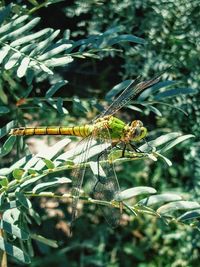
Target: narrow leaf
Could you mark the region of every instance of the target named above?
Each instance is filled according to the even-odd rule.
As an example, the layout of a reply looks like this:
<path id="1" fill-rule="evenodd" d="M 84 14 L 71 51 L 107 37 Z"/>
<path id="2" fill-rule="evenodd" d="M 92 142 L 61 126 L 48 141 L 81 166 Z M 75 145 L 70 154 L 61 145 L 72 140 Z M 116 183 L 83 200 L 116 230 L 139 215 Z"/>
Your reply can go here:
<path id="1" fill-rule="evenodd" d="M 105 99 L 108 101 L 110 101 L 123 90 L 130 85 L 133 81 L 134 80 L 126 80 L 116 85 L 106 94 Z"/>
<path id="2" fill-rule="evenodd" d="M 39 53 L 40 55 L 43 51 L 44 50 L 48 48 L 49 44 L 51 44 L 53 40 L 57 37 L 60 32 L 60 30 L 57 30 L 53 32 L 50 36 L 51 37 L 49 37 L 43 41 L 37 44 L 37 46 L 30 54 L 31 58 L 32 57 L 38 54 Z"/>
<path id="3" fill-rule="evenodd" d="M 183 221 L 196 219 L 200 218 L 200 209 L 196 209 L 198 210 L 189 211 L 183 214 L 179 217 L 178 218 L 179 221 Z"/>
<path id="4" fill-rule="evenodd" d="M 63 56 L 65 57 L 53 58 L 45 61 L 44 64 L 49 67 L 52 67 L 63 66 L 72 62 L 73 60 L 74 59 L 70 56 Z"/>
<path id="5" fill-rule="evenodd" d="M 162 92 L 158 94 L 154 97 L 155 100 L 159 100 L 165 98 L 172 97 L 185 94 L 193 94 L 197 93 L 197 90 L 190 88 L 178 88 L 174 89 L 168 90 L 164 92 Z"/>
<path id="6" fill-rule="evenodd" d="M 30 30 L 39 22 L 40 18 L 38 17 L 31 20 L 31 21 L 21 27 L 18 28 L 10 33 L 4 36 L 6 37 L 2 38 L 0 38 L 4 41 L 11 38 L 15 38 L 19 36 L 20 34 L 24 34 L 24 32 L 27 32 L 25 31 Z M 1 29 L 0 31 L 1 33 Z"/>
<path id="7" fill-rule="evenodd" d="M 7 71 L 8 70 L 12 68 L 13 68 L 13 67 L 17 62 L 20 57 L 21 57 L 21 53 L 17 52 L 13 54 L 7 61 L 7 62 L 4 67 Z"/>
<path id="8" fill-rule="evenodd" d="M 126 41 L 127 42 L 133 42 L 139 44 L 145 44 L 146 42 L 143 38 L 135 37 L 137 36 L 126 34 L 122 34 L 124 35 L 120 35 L 117 37 L 115 37 L 111 39 L 108 41 L 108 45 L 112 46 L 112 45 Z"/>
<path id="9" fill-rule="evenodd" d="M 11 5 L 8 5 L 6 6 L 2 8 L 1 7 L 0 14 L 0 25 L 1 25 L 5 18 L 8 17 L 9 13 L 10 14 L 11 9 Z"/>
<path id="10" fill-rule="evenodd" d="M 40 37 L 50 32 L 51 30 L 50 28 L 46 28 L 44 29 L 39 31 L 33 34 L 27 35 L 20 38 L 19 38 L 11 43 L 10 46 L 13 47 L 19 46 L 26 43 L 30 43 L 33 40 L 35 40 Z"/>
<path id="11" fill-rule="evenodd" d="M 47 98 L 51 97 L 62 87 L 69 82 L 65 80 L 62 80 L 58 82 L 50 87 L 50 89 L 46 92 L 45 97 Z"/>
<path id="12" fill-rule="evenodd" d="M 66 51 L 68 48 L 72 47 L 72 44 L 62 44 L 60 45 L 55 48 L 48 51 L 42 55 L 37 58 L 39 61 L 43 61 L 53 57 L 64 51 Z"/>
<path id="13" fill-rule="evenodd" d="M 22 205 L 23 206 L 27 209 L 31 208 L 32 205 L 30 201 L 25 197 L 23 193 L 19 192 L 15 192 L 15 194 L 18 200 Z"/>
<path id="14" fill-rule="evenodd" d="M 39 158 L 51 159 L 61 150 L 71 142 L 71 140 L 69 139 L 64 139 L 58 142 L 54 145 L 50 147 L 44 151 L 45 150 L 42 150 L 37 154 L 25 165 L 24 169 L 27 170 L 33 167 L 34 166 L 35 171 L 40 170 L 45 166 L 45 163 Z"/>
<path id="15" fill-rule="evenodd" d="M 158 116 L 161 117 L 162 117 L 162 114 L 158 109 L 151 105 L 146 105 L 147 108 Z"/>
<path id="16" fill-rule="evenodd" d="M 54 163 L 50 160 L 48 159 L 43 159 L 44 162 L 48 169 L 54 169 L 55 167 Z"/>
<path id="17" fill-rule="evenodd" d="M 10 110 L 8 107 L 4 106 L 0 106 L 0 116 L 1 114 L 5 114 L 11 111 Z"/>
<path id="18" fill-rule="evenodd" d="M 161 82 L 160 82 L 147 89 L 140 94 L 138 98 L 139 101 L 143 101 L 149 96 L 154 96 L 152 95 L 160 89 L 164 87 L 171 86 L 169 85 L 173 85 L 177 82 L 173 81 L 168 80 Z"/>
<path id="19" fill-rule="evenodd" d="M 117 199 L 115 200 L 120 201 L 132 198 L 139 195 L 144 194 L 155 194 L 157 192 L 154 188 L 150 187 L 141 186 L 137 187 L 136 187 L 125 190 L 119 193 Z"/>
<path id="20" fill-rule="evenodd" d="M 173 132 L 171 133 L 165 134 L 155 139 L 148 142 L 152 147 L 158 147 L 168 142 L 169 142 L 169 141 L 181 136 L 181 133 Z M 142 151 L 146 151 L 144 150 L 148 149 L 148 145 L 146 144 L 143 145 L 138 148 Z"/>
<path id="21" fill-rule="evenodd" d="M 31 262 L 30 258 L 27 254 L 17 247 L 13 245 L 12 245 L 4 240 L 1 236 L 0 239 L 0 249 L 4 251 L 9 255 L 15 258 L 23 263 L 29 264 Z"/>
<path id="22" fill-rule="evenodd" d="M 41 183 L 35 186 L 32 191 L 33 193 L 37 193 L 42 191 L 53 186 L 57 186 L 58 185 L 67 183 L 71 183 L 71 180 L 65 177 L 62 177 L 58 178 L 54 178 L 53 181 Z"/>
<path id="23" fill-rule="evenodd" d="M 137 204 L 142 205 L 148 206 L 157 205 L 162 203 L 175 201 L 182 200 L 182 197 L 176 194 L 172 193 L 165 193 L 161 194 L 150 196 L 139 201 Z"/>
<path id="24" fill-rule="evenodd" d="M 200 204 L 196 203 L 198 202 L 186 201 L 174 201 L 176 202 L 172 202 L 162 206 L 156 211 L 161 214 L 165 214 L 171 212 L 179 210 L 187 210 L 198 209 L 200 208 Z"/>
<path id="25" fill-rule="evenodd" d="M 173 147 L 178 144 L 190 138 L 194 138 L 195 136 L 191 134 L 187 134 L 189 135 L 184 135 L 179 137 L 175 140 L 166 145 L 165 147 L 160 150 L 163 152 L 165 152 Z"/>
<path id="26" fill-rule="evenodd" d="M 11 129 L 15 127 L 16 123 L 16 121 L 10 121 L 10 122 L 5 125 L 5 126 L 0 129 L 0 138 L 1 138 L 10 132 Z"/>
<path id="27" fill-rule="evenodd" d="M 6 220 L 1 220 L 0 223 L 0 228 L 5 230 L 6 232 L 16 236 L 17 237 L 23 240 L 27 240 L 29 238 L 29 234 L 23 230 L 19 228 L 15 225 L 5 221 Z"/>
<path id="28" fill-rule="evenodd" d="M 16 140 L 16 136 L 10 136 L 6 141 L 4 144 L 2 149 L 0 149 L 0 156 L 4 156 L 6 155 L 11 151 L 14 144 Z"/>
<path id="29" fill-rule="evenodd" d="M 15 27 L 19 24 L 26 20 L 29 16 L 27 15 L 22 15 L 24 16 L 20 16 L 16 19 L 14 20 L 10 20 L 12 21 L 4 25 L 0 28 L 0 34 L 4 33 L 8 31 L 13 28 L 13 23 L 15 26 Z"/>
<path id="30" fill-rule="evenodd" d="M 24 57 L 26 58 L 23 58 L 17 71 L 17 75 L 20 79 L 21 78 L 26 74 L 27 69 L 29 65 L 30 59 L 29 57 Z"/>
<path id="31" fill-rule="evenodd" d="M 0 51 L 0 65 L 2 63 L 4 59 L 7 55 L 10 49 L 10 47 L 8 46 L 4 46 Z"/>
<path id="32" fill-rule="evenodd" d="M 56 248 L 58 247 L 57 241 L 48 239 L 42 236 L 34 234 L 31 235 L 32 239 L 36 240 L 42 243 L 51 247 Z"/>

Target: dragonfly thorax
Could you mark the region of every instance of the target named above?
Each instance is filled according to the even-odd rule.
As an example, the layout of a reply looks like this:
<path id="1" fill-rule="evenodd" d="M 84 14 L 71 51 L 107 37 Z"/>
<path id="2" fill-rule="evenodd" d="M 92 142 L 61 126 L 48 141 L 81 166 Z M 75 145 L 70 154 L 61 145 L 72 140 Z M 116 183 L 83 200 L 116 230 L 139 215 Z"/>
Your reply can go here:
<path id="1" fill-rule="evenodd" d="M 117 143 L 121 141 L 122 142 L 128 143 L 131 141 L 137 142 L 144 138 L 147 134 L 147 129 L 144 127 L 142 122 L 138 120 L 135 120 L 128 124 L 127 124 L 121 120 L 113 116 L 105 116 L 101 118 L 100 118 L 95 121 L 95 123 L 92 128 L 91 127 L 93 133 L 98 137 L 104 138 L 107 139 L 112 139 L 112 142 Z"/>

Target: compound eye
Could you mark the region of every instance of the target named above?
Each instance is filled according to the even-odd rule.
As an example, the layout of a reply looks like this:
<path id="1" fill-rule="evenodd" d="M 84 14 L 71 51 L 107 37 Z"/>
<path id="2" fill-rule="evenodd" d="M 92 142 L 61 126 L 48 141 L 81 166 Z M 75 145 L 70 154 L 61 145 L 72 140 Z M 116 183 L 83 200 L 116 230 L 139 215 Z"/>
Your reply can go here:
<path id="1" fill-rule="evenodd" d="M 135 127 L 133 128 L 138 127 L 142 127 L 143 125 L 143 123 L 139 120 L 134 120 L 133 122 L 132 120 L 131 127 Z"/>
<path id="2" fill-rule="evenodd" d="M 135 136 L 140 136 L 141 132 L 141 128 L 140 127 L 136 127 L 135 130 L 135 134 L 134 132 Z"/>

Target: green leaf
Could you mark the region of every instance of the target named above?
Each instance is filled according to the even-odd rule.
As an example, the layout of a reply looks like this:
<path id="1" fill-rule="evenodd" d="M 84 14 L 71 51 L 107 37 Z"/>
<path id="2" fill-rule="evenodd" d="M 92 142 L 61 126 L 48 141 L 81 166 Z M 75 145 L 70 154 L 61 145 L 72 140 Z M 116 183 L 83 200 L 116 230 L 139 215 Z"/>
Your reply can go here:
<path id="1" fill-rule="evenodd" d="M 65 80 L 62 80 L 58 82 L 50 87 L 50 89 L 46 92 L 45 97 L 47 98 L 51 97 L 62 87 L 69 82 Z"/>
<path id="2" fill-rule="evenodd" d="M 62 56 L 64 57 L 59 57 L 50 59 L 45 61 L 44 64 L 49 67 L 53 67 L 64 66 L 70 63 L 74 60 L 71 56 Z"/>
<path id="3" fill-rule="evenodd" d="M 200 209 L 196 209 L 198 210 L 189 211 L 183 214 L 179 217 L 178 216 L 177 220 L 182 221 L 191 220 L 200 218 Z"/>
<path id="4" fill-rule="evenodd" d="M 19 207 L 22 205 L 18 202 L 18 207 L 16 207 L 9 209 L 4 210 L 2 218 L 3 220 L 11 224 L 17 225 L 19 223 L 20 211 L 18 208 Z"/>
<path id="5" fill-rule="evenodd" d="M 8 107 L 4 106 L 0 106 L 0 115 L 3 114 L 10 112 L 10 109 Z"/>
<path id="6" fill-rule="evenodd" d="M 11 43 L 10 46 L 14 47 L 19 46 L 26 43 L 31 43 L 29 42 L 34 41 L 38 38 L 46 34 L 51 32 L 51 29 L 50 28 L 46 28 L 44 29 L 32 34 L 24 36 L 20 38 L 19 38 Z"/>
<path id="7" fill-rule="evenodd" d="M 8 31 L 13 28 L 13 21 L 12 21 L 8 23 L 2 26 L 1 25 L 0 31 L 0 35 Z M 15 20 L 15 27 L 16 27 L 27 19 L 28 19 L 29 16 L 27 15 L 22 15 L 24 16 L 20 16 L 16 19 Z"/>
<path id="8" fill-rule="evenodd" d="M 138 101 L 143 101 L 149 96 L 153 96 L 153 94 L 159 90 L 161 88 L 166 87 L 172 85 L 173 85 L 177 82 L 173 81 L 167 80 L 166 81 L 160 82 L 147 89 L 140 94 L 138 98 Z"/>
<path id="9" fill-rule="evenodd" d="M 54 178 L 53 181 L 40 183 L 41 184 L 36 185 L 32 190 L 33 193 L 37 193 L 42 191 L 47 188 L 51 188 L 49 187 L 60 185 L 60 184 L 71 183 L 71 180 L 65 177 L 62 177 L 58 178 Z"/>
<path id="10" fill-rule="evenodd" d="M 43 159 L 44 162 L 48 169 L 54 169 L 55 167 L 54 163 L 50 160 L 48 159 Z"/>
<path id="11" fill-rule="evenodd" d="M 0 10 L 0 26 L 6 17 L 7 18 L 10 13 L 11 9 L 11 5 L 8 5 L 4 7 Z"/>
<path id="12" fill-rule="evenodd" d="M 8 168 L 0 169 L 0 175 L 7 175 L 11 173 L 12 173 L 12 171 L 21 167 L 22 166 L 28 161 L 32 158 L 32 155 L 28 155 L 22 158 L 18 161 L 17 162 L 10 166 L 10 168 Z"/>
<path id="13" fill-rule="evenodd" d="M 112 46 L 112 45 L 123 42 L 133 42 L 139 44 L 144 44 L 147 42 L 142 38 L 140 38 L 133 35 L 127 34 L 122 34 L 124 35 L 120 35 L 117 37 L 112 38 L 108 41 L 108 45 Z"/>
<path id="14" fill-rule="evenodd" d="M 29 161 L 27 163 L 24 167 L 24 169 L 29 169 L 34 167 L 35 170 L 38 171 L 42 169 L 45 165 L 44 161 L 41 159 L 39 158 L 51 159 L 61 150 L 71 142 L 71 140 L 66 138 L 67 139 L 63 139 L 55 144 L 44 151 L 42 151 L 37 154 Z"/>
<path id="15" fill-rule="evenodd" d="M 10 136 L 6 141 L 4 144 L 2 149 L 0 149 L 0 156 L 2 157 L 6 155 L 11 151 L 16 140 L 16 136 Z"/>
<path id="16" fill-rule="evenodd" d="M 157 212 L 161 214 L 165 214 L 171 212 L 179 210 L 187 210 L 198 209 L 200 208 L 200 204 L 196 203 L 198 202 L 188 201 L 174 201 L 176 202 L 172 202 L 162 206 L 158 209 L 157 208 Z"/>
<path id="17" fill-rule="evenodd" d="M 12 174 L 13 176 L 16 180 L 20 180 L 22 177 L 25 171 L 26 170 L 20 169 L 16 169 L 12 171 L 14 172 Z"/>
<path id="18" fill-rule="evenodd" d="M 147 108 L 158 116 L 161 117 L 162 117 L 162 114 L 158 109 L 151 105 L 146 105 Z"/>
<path id="19" fill-rule="evenodd" d="M 15 192 L 15 194 L 18 200 L 22 205 L 24 207 L 27 209 L 30 209 L 32 206 L 31 202 L 27 199 L 23 193 L 19 192 Z"/>
<path id="20" fill-rule="evenodd" d="M 40 235 L 33 234 L 31 235 L 32 239 L 36 240 L 44 244 L 54 248 L 58 248 L 58 246 L 57 241 L 48 239 Z"/>
<path id="21" fill-rule="evenodd" d="M 18 28 L 10 33 L 6 35 L 5 34 L 3 38 L 0 39 L 3 40 L 5 43 L 5 40 L 12 39 L 10 38 L 15 38 L 19 37 L 20 34 L 22 34 L 28 30 L 30 30 L 39 22 L 40 18 L 38 17 L 31 20 L 31 21 L 21 27 Z M 11 25 L 11 29 L 13 28 Z M 16 19 L 15 22 L 16 24 Z M 1 28 L 0 31 L 1 33 Z M 13 25 L 13 22 L 12 23 Z"/>
<path id="22" fill-rule="evenodd" d="M 5 125 L 5 126 L 0 129 L 0 138 L 1 138 L 9 133 L 11 129 L 15 127 L 16 125 L 16 121 L 12 120 L 14 121 L 11 121 Z"/>
<path id="23" fill-rule="evenodd" d="M 0 65 L 2 63 L 4 59 L 7 55 L 10 50 L 10 47 L 8 46 L 4 46 L 0 51 Z"/>
<path id="24" fill-rule="evenodd" d="M 137 204 L 142 205 L 148 206 L 157 205 L 166 202 L 170 202 L 175 201 L 182 200 L 182 197 L 176 194 L 172 193 L 164 193 L 162 194 L 161 194 L 150 196 L 139 201 Z"/>
<path id="25" fill-rule="evenodd" d="M 17 75 L 20 79 L 21 78 L 26 74 L 27 69 L 29 65 L 30 59 L 29 57 L 24 57 L 21 62 L 17 70 Z"/>
<path id="26" fill-rule="evenodd" d="M 38 53 L 41 54 L 42 54 L 43 50 L 45 50 L 49 45 L 50 44 L 51 44 L 53 40 L 57 37 L 60 32 L 60 30 L 57 30 L 53 32 L 50 36 L 51 37 L 46 38 L 45 40 L 38 43 L 36 48 L 30 53 L 31 58 L 32 57 L 38 54 Z"/>
<path id="27" fill-rule="evenodd" d="M 60 53 L 67 50 L 68 48 L 72 47 L 72 44 L 60 44 L 58 47 L 58 45 L 54 48 L 50 50 L 48 50 L 48 51 L 37 58 L 39 61 L 43 61 L 53 57 L 54 56 L 58 55 Z"/>
<path id="28" fill-rule="evenodd" d="M 41 69 L 42 70 L 50 75 L 53 75 L 53 71 L 46 66 L 45 64 L 41 63 L 39 65 Z"/>
<path id="29" fill-rule="evenodd" d="M 63 100 L 60 96 L 57 100 L 56 107 L 57 111 L 62 115 L 64 114 L 68 114 L 69 113 L 63 106 Z"/>
<path id="30" fill-rule="evenodd" d="M 160 150 L 163 152 L 165 152 L 173 147 L 178 144 L 190 138 L 194 138 L 195 136 L 191 134 L 187 134 L 189 135 L 184 135 L 179 137 L 175 140 L 169 143 L 163 148 Z"/>
<path id="31" fill-rule="evenodd" d="M 0 85 L 0 98 L 3 104 L 8 104 L 8 97 L 6 93 L 5 93 L 3 88 L 1 84 Z"/>
<path id="32" fill-rule="evenodd" d="M 116 85 L 106 94 L 105 99 L 108 101 L 110 101 L 123 90 L 129 86 L 133 81 L 134 80 L 126 80 Z"/>
<path id="33" fill-rule="evenodd" d="M 7 187 L 9 182 L 8 181 L 7 177 L 1 176 L 0 177 L 0 185 L 3 187 Z"/>
<path id="34" fill-rule="evenodd" d="M 18 207 L 20 203 L 17 201 L 9 201 L 11 202 L 4 203 L 2 204 L 1 209 L 1 210 L 5 210 L 12 209 Z"/>
<path id="35" fill-rule="evenodd" d="M 137 187 L 131 188 L 123 191 L 118 194 L 117 198 L 115 198 L 115 200 L 120 201 L 121 201 L 132 198 L 139 195 L 144 194 L 155 194 L 157 192 L 154 188 L 150 187 L 143 186 L 139 186 Z"/>
<path id="36" fill-rule="evenodd" d="M 108 29 L 102 34 L 105 35 L 109 35 L 109 36 L 115 33 L 121 32 L 125 30 L 123 29 L 125 29 L 123 25 L 118 25 L 120 26 L 116 26 Z"/>
<path id="37" fill-rule="evenodd" d="M 30 210 L 29 208 L 29 214 L 35 221 L 39 226 L 41 224 L 41 220 L 40 216 L 36 211 L 31 208 Z"/>
<path id="38" fill-rule="evenodd" d="M 149 143 L 149 145 L 153 147 L 158 147 L 170 141 L 171 140 L 181 136 L 181 133 L 173 132 L 171 133 L 165 134 L 161 136 L 160 136 L 157 138 L 148 142 L 148 144 L 146 144 L 143 145 L 138 148 L 142 151 L 144 151 L 148 149 L 148 145 Z"/>
<path id="39" fill-rule="evenodd" d="M 154 152 L 155 156 L 156 155 L 165 161 L 168 166 L 172 166 L 172 163 L 168 158 L 157 152 Z"/>
<path id="40" fill-rule="evenodd" d="M 12 245 L 4 240 L 1 236 L 0 239 L 0 249 L 6 252 L 8 255 L 12 256 L 23 263 L 29 264 L 31 262 L 30 258 L 27 254 L 17 247 L 13 245 Z"/>
<path id="41" fill-rule="evenodd" d="M 158 94 L 153 98 L 156 100 L 160 100 L 164 98 L 172 97 L 185 94 L 193 94 L 197 93 L 197 90 L 190 88 L 178 88 L 174 89 L 168 90 L 164 92 L 162 92 Z"/>
<path id="42" fill-rule="evenodd" d="M 76 96 L 74 96 L 73 99 L 73 109 L 75 113 L 81 111 L 79 112 L 87 113 L 87 110 L 83 105 L 80 99 Z"/>
<path id="43" fill-rule="evenodd" d="M 29 234 L 23 230 L 19 228 L 15 225 L 5 221 L 6 220 L 1 220 L 0 223 L 0 228 L 5 230 L 6 232 L 16 236 L 17 237 L 23 240 L 27 240 L 29 238 Z"/>
<path id="44" fill-rule="evenodd" d="M 17 62 L 20 58 L 21 57 L 21 53 L 19 52 L 14 53 L 10 58 L 8 58 L 6 63 L 4 67 L 7 71 L 8 70 L 12 68 L 13 68 L 13 67 Z"/>

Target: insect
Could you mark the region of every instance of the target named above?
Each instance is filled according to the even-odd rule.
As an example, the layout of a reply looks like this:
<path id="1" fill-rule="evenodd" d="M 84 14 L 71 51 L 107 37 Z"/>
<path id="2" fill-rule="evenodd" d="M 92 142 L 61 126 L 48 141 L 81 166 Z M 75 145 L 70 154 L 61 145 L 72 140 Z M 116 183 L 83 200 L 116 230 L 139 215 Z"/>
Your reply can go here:
<path id="1" fill-rule="evenodd" d="M 135 147 L 133 143 L 136 143 L 146 137 L 147 133 L 147 129 L 145 128 L 140 120 L 135 120 L 128 124 L 113 115 L 124 106 L 146 89 L 158 83 L 162 77 L 160 75 L 146 81 L 140 82 L 140 78 L 136 78 L 129 86 L 125 88 L 117 98 L 111 103 L 109 107 L 103 110 L 90 124 L 84 125 L 79 125 L 71 127 L 66 127 L 62 126 L 56 127 L 24 127 L 11 129 L 10 135 L 19 135 L 23 136 L 32 135 L 63 135 L 78 136 L 84 138 L 83 143 L 80 163 L 87 163 L 90 149 L 94 140 L 97 140 L 102 146 L 102 152 L 98 155 L 97 162 L 97 166 L 98 172 L 95 185 L 93 187 L 93 193 L 92 197 L 97 200 L 110 202 L 114 200 L 120 191 L 118 180 L 113 165 L 108 161 L 108 156 L 113 146 L 120 144 L 123 145 L 122 157 L 127 146 L 127 145 Z M 73 179 L 72 184 L 72 224 L 77 216 L 77 206 L 86 169 L 85 164 L 78 164 L 82 166 L 74 170 L 72 174 Z M 119 224 L 121 213 L 121 209 L 110 206 L 102 206 L 101 209 L 107 221 L 111 226 L 115 227 Z M 100 165 L 100 161 L 104 161 L 104 168 Z"/>

